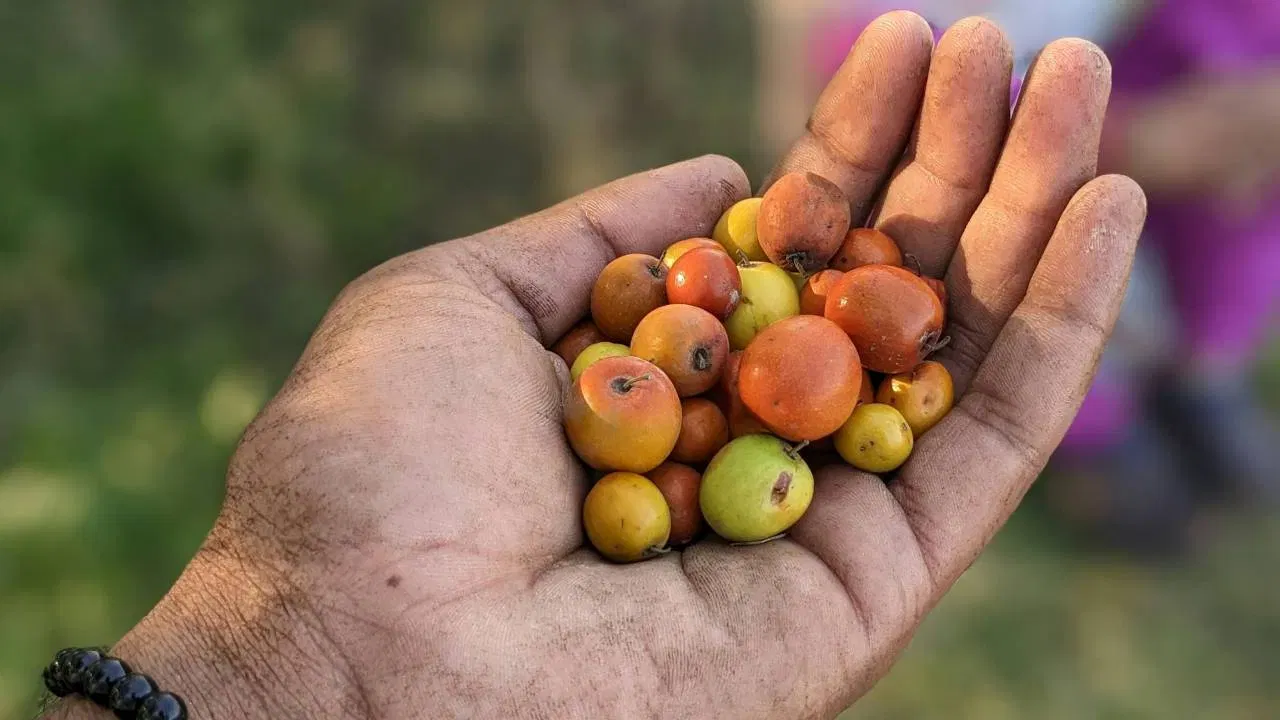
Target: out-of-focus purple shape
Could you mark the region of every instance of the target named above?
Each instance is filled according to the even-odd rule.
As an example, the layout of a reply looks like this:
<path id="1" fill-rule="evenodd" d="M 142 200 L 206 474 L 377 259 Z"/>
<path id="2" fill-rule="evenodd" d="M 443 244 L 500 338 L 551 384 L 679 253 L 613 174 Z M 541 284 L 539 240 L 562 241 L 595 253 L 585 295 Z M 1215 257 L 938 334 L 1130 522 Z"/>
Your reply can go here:
<path id="1" fill-rule="evenodd" d="M 1273 188 L 1256 213 L 1245 217 L 1221 207 L 1214 198 L 1152 200 L 1148 225 L 1150 241 L 1162 249 L 1180 319 L 1182 340 L 1187 352 L 1204 355 L 1224 363 L 1244 363 L 1258 351 L 1270 316 L 1280 302 L 1280 188 Z M 1136 32 L 1108 52 L 1112 60 L 1114 95 L 1122 102 L 1155 92 L 1186 78 L 1203 73 L 1234 76 L 1280 66 L 1280 3 L 1269 0 L 1166 0 L 1155 7 Z"/>

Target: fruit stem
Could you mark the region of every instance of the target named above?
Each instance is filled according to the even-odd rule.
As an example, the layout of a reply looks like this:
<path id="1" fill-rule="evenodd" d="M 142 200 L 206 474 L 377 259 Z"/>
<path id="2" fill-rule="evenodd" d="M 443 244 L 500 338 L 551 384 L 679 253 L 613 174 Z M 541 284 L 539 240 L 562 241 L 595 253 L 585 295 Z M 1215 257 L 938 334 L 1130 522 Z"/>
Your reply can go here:
<path id="1" fill-rule="evenodd" d="M 922 350 L 923 352 L 922 359 L 926 358 L 949 345 L 951 341 L 951 336 L 941 336 L 941 333 L 935 331 L 926 335 L 922 344 Z"/>
<path id="2" fill-rule="evenodd" d="M 786 448 L 785 453 L 794 461 L 798 461 L 801 459 L 799 455 L 800 451 L 801 451 L 810 444 L 808 440 L 805 440 L 793 446 L 789 444 Z"/>
<path id="3" fill-rule="evenodd" d="M 903 257 L 908 269 L 918 276 L 923 277 L 922 267 L 917 257 L 911 253 L 905 253 Z"/>
<path id="4" fill-rule="evenodd" d="M 644 551 L 643 556 L 645 558 L 651 558 L 667 554 L 673 551 L 672 547 L 662 546 L 658 546 L 651 546 Z"/>
<path id="5" fill-rule="evenodd" d="M 746 253 L 738 247 L 734 253 L 736 256 L 736 264 L 740 267 L 744 268 L 750 266 L 750 259 Z"/>
<path id="6" fill-rule="evenodd" d="M 647 373 L 641 376 L 628 378 L 624 380 L 620 378 L 621 382 L 619 383 L 615 380 L 615 387 L 622 393 L 628 392 L 638 384 L 638 383 L 652 379 L 652 375 Z"/>
<path id="7" fill-rule="evenodd" d="M 802 261 L 804 257 L 804 253 L 790 253 L 785 259 L 794 269 L 796 273 L 807 279 L 808 276 Z"/>
<path id="8" fill-rule="evenodd" d="M 735 547 L 760 545 L 784 538 L 787 533 L 782 533 L 760 540 L 755 541 L 735 542 L 728 543 L 730 546 Z"/>

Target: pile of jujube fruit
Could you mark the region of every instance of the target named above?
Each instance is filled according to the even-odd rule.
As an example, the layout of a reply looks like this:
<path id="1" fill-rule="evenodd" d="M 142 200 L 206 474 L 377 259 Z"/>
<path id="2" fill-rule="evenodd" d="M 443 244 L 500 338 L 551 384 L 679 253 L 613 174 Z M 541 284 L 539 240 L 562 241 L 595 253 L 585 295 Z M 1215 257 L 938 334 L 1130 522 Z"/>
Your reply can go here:
<path id="1" fill-rule="evenodd" d="M 569 364 L 572 384 L 564 406 L 564 425 L 572 449 L 598 476 L 583 505 L 583 521 L 589 541 L 604 557 L 617 562 L 639 561 L 698 540 L 706 527 L 732 544 L 756 544 L 782 536 L 809 508 L 815 484 L 808 460 L 839 458 L 868 473 L 892 473 L 908 459 L 917 439 L 951 411 L 955 392 L 946 367 L 926 358 L 945 344 L 946 290 L 942 281 L 922 276 L 892 238 L 876 228 L 851 228 L 850 203 L 835 184 L 811 172 L 782 175 L 762 196 L 737 202 L 721 217 L 710 237 L 677 241 L 659 257 L 631 253 L 613 260 L 598 276 L 591 295 L 591 317 L 578 324 L 552 348 Z"/>

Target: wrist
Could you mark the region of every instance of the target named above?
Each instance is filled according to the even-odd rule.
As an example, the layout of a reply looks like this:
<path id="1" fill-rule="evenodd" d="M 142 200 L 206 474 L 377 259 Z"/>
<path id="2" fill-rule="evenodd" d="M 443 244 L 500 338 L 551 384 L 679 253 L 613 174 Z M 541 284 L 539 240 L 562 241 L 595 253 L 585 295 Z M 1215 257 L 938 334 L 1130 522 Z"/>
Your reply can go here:
<path id="1" fill-rule="evenodd" d="M 286 717 L 328 718 L 366 718 L 352 675 L 340 661 L 341 655 L 302 606 L 271 582 L 264 581 L 263 573 L 229 558 L 202 550 L 159 604 L 109 651 L 135 670 L 153 677 L 159 687 L 177 694 L 185 700 L 190 718 L 234 717 L 249 720 Z M 51 720 L 74 720 L 111 717 L 111 713 L 82 697 L 68 698 L 45 717 Z"/>

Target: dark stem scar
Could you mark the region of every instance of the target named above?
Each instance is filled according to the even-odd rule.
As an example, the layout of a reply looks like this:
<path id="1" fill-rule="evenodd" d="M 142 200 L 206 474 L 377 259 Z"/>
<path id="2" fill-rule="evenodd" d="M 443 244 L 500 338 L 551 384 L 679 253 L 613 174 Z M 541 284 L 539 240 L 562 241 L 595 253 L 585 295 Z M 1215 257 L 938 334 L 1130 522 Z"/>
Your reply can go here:
<path id="1" fill-rule="evenodd" d="M 394 574 L 387 578 L 386 583 L 387 587 L 396 588 L 401 584 L 401 578 L 398 574 Z"/>
<path id="2" fill-rule="evenodd" d="M 700 372 L 709 370 L 712 366 L 710 351 L 704 347 L 699 347 L 692 352 L 692 363 L 695 370 Z"/>

